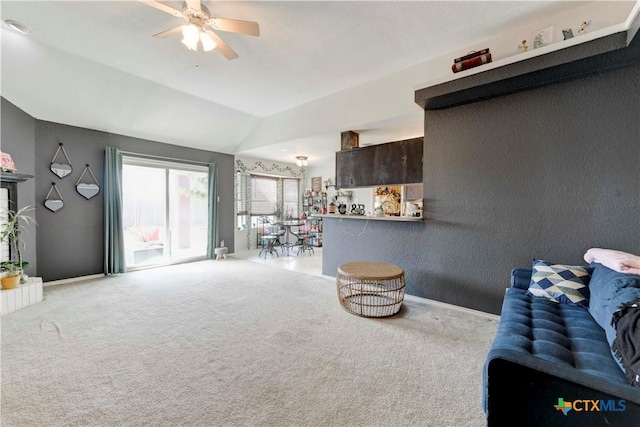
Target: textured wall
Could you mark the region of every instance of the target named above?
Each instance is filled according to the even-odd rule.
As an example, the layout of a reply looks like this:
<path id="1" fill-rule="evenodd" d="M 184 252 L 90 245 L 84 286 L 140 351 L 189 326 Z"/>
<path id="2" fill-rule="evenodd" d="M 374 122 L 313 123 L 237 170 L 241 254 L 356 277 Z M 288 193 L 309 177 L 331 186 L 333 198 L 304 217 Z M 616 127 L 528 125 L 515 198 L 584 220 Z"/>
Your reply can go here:
<path id="1" fill-rule="evenodd" d="M 335 276 L 339 265 L 346 262 L 365 260 L 386 262 L 398 265 L 405 270 L 406 292 L 413 295 L 423 295 L 423 285 L 427 281 L 424 276 L 423 261 L 425 254 L 423 241 L 422 241 L 426 226 L 424 221 L 404 222 L 357 219 L 341 219 L 337 214 L 335 218 L 323 218 L 323 274 Z"/>
<path id="2" fill-rule="evenodd" d="M 640 66 L 445 110 L 425 112 L 424 189 L 426 219 L 421 227 L 414 224 L 386 223 L 382 226 L 369 225 L 356 244 L 333 227 L 340 224 L 337 220 L 325 221 L 324 274 L 335 275 L 335 269 L 341 261 L 354 259 L 396 259 L 399 265 L 411 272 L 412 282 L 408 287 L 409 293 L 498 314 L 511 267 L 530 265 L 531 258 L 538 257 L 557 262 L 582 263 L 582 256 L 589 247 L 608 247 L 640 254 Z"/>
<path id="3" fill-rule="evenodd" d="M 102 191 L 88 201 L 76 192 L 75 185 L 86 164 L 90 165 L 102 189 L 104 154 L 105 147 L 109 146 L 132 152 L 206 162 L 215 162 L 218 166 L 219 222 L 220 235 L 218 240 L 224 239 L 228 247 L 233 247 L 235 220 L 233 209 L 233 156 L 224 154 L 193 149 L 43 121 L 36 120 L 35 140 L 37 149 L 35 158 L 36 194 L 38 209 L 38 273 L 46 281 L 103 273 L 103 238 Z M 73 172 L 61 180 L 50 171 L 49 167 L 59 143 L 63 143 L 71 161 Z M 64 208 L 55 212 L 50 211 L 42 205 L 53 181 L 64 199 Z M 60 154 L 58 161 L 65 158 Z"/>
<path id="4" fill-rule="evenodd" d="M 18 173 L 31 175 L 35 174 L 33 162 L 34 154 L 35 122 L 33 118 L 5 99 L 0 98 L 1 125 L 0 147 L 2 151 L 10 154 L 18 169 Z M 37 238 L 36 229 L 30 229 L 22 235 L 26 245 L 22 251 L 23 259 L 30 263 L 25 272 L 29 275 L 35 275 L 37 270 L 36 248 Z M 18 209 L 28 205 L 36 206 L 35 191 L 36 184 L 34 178 L 18 184 Z M 37 216 L 37 212 L 31 212 L 31 216 Z"/>

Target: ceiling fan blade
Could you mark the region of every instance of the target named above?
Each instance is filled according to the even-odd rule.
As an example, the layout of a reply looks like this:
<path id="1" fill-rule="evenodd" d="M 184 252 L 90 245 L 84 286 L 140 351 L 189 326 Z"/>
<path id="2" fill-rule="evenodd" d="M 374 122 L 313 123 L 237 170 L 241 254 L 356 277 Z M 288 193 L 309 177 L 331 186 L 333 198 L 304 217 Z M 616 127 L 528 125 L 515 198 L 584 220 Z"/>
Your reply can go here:
<path id="1" fill-rule="evenodd" d="M 183 29 L 184 25 L 180 25 L 180 26 L 152 35 L 155 37 L 164 38 L 174 34 L 181 33 L 182 29 Z"/>
<path id="2" fill-rule="evenodd" d="M 218 18 L 210 18 L 207 22 L 213 29 L 228 32 L 238 33 L 247 35 L 256 36 L 260 36 L 260 31 L 258 23 L 250 21 L 236 20 L 232 19 Z"/>
<path id="3" fill-rule="evenodd" d="M 181 11 L 179 11 L 171 7 L 165 5 L 157 1 L 149 0 L 137 0 L 139 1 L 162 11 L 170 14 L 176 17 L 180 17 L 182 18 L 184 17 Z"/>
<path id="4" fill-rule="evenodd" d="M 207 30 L 206 33 L 217 43 L 217 47 L 228 60 L 232 60 L 237 58 L 238 54 L 221 38 L 215 33 L 213 31 Z"/>
<path id="5" fill-rule="evenodd" d="M 194 9 L 198 11 L 201 11 L 201 7 L 200 0 L 186 0 L 187 6 L 192 9 Z"/>

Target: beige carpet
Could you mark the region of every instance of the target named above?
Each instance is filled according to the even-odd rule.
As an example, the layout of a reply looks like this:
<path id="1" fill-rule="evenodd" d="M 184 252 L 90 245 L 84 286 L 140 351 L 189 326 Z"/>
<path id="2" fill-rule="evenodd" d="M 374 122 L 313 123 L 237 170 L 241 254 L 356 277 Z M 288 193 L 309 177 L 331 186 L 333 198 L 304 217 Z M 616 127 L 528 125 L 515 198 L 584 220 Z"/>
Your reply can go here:
<path id="1" fill-rule="evenodd" d="M 479 426 L 485 423 L 481 407 L 482 366 L 497 327 L 497 320 L 409 297 L 398 315 L 385 319 L 365 319 L 347 313 L 338 304 L 334 281 L 231 258 L 222 262 L 208 261 L 129 273 L 122 276 L 45 288 L 45 302 L 2 317 L 1 356 L 1 420 L 3 426 L 120 425 L 410 426 Z"/>

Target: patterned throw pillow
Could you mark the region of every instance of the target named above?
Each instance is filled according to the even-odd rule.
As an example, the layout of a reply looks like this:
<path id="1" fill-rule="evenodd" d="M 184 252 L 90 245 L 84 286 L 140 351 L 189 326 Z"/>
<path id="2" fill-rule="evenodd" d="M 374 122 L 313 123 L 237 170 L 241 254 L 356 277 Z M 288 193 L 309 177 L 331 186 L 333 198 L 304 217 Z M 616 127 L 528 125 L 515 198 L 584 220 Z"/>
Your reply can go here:
<path id="1" fill-rule="evenodd" d="M 534 259 L 533 264 L 531 280 L 527 294 L 535 296 L 544 297 L 555 302 L 578 305 L 588 309 L 589 291 L 588 285 L 591 276 L 592 268 L 588 267 L 556 264 L 540 260 Z"/>

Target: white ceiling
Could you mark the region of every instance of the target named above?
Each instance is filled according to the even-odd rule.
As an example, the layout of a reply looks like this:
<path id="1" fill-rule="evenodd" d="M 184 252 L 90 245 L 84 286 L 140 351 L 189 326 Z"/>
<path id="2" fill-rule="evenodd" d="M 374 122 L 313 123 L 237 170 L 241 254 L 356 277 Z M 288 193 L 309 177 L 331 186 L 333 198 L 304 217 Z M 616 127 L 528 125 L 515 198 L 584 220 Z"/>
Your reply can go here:
<path id="1" fill-rule="evenodd" d="M 214 16 L 259 22 L 261 37 L 255 37 L 219 32 L 240 57 L 229 62 L 216 50 L 208 53 L 187 51 L 177 35 L 162 40 L 151 35 L 178 25 L 184 21 L 137 1 L 1 1 L 1 18 L 19 21 L 31 29 L 31 35 L 21 36 L 2 26 L 2 96 L 39 119 L 220 152 L 292 162 L 296 154 L 308 154 L 312 160 L 330 157 L 339 146 L 340 131 L 351 130 L 361 132 L 361 143 L 377 143 L 422 135 L 422 111 L 414 104 L 411 87 L 402 94 L 403 102 L 414 105 L 398 112 L 383 106 L 385 100 L 394 105 L 394 92 L 385 93 L 385 76 L 398 75 L 430 59 L 450 54 L 524 22 L 538 21 L 586 2 L 550 1 L 535 2 L 435 1 L 204 1 Z M 181 2 L 167 1 L 167 5 L 182 10 Z M 378 98 L 368 98 L 368 92 L 377 92 Z M 338 103 L 342 109 L 329 107 Z"/>

